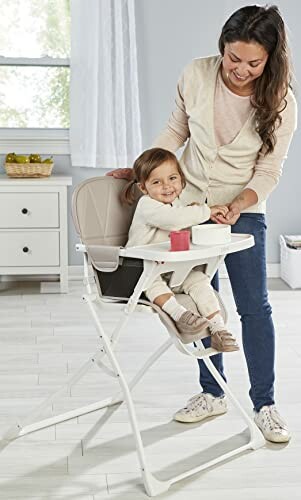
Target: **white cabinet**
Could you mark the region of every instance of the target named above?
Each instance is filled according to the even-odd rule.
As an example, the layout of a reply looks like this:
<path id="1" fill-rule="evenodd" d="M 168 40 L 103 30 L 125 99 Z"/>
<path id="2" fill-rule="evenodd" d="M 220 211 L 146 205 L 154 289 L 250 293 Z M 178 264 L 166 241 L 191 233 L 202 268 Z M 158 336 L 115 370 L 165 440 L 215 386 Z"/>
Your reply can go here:
<path id="1" fill-rule="evenodd" d="M 60 286 L 58 291 L 68 292 L 68 243 L 67 220 L 67 186 L 72 184 L 71 177 L 53 175 L 48 178 L 30 178 L 14 179 L 0 174 L 0 275 L 60 275 Z M 44 283 L 44 291 L 47 291 L 47 287 Z"/>

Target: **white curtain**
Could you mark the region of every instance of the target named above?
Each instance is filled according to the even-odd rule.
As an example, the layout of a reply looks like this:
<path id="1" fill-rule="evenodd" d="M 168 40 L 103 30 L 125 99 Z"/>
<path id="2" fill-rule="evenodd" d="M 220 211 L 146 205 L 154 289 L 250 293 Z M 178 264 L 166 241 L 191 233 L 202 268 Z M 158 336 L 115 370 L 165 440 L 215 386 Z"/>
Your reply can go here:
<path id="1" fill-rule="evenodd" d="M 138 84 L 134 0 L 71 0 L 71 77 L 70 100 L 70 144 L 72 166 L 78 166 L 110 168 L 131 166 L 134 159 L 141 151 L 141 131 Z"/>

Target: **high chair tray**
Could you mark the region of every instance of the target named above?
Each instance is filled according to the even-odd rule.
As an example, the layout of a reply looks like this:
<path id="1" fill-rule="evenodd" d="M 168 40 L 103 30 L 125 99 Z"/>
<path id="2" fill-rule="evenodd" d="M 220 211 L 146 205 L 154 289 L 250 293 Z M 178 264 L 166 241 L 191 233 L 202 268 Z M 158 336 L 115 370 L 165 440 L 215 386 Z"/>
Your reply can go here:
<path id="1" fill-rule="evenodd" d="M 254 246 L 254 236 L 247 234 L 231 234 L 231 241 L 224 244 L 208 245 L 195 245 L 191 243 L 189 251 L 170 251 L 170 245 L 169 241 L 161 243 L 125 248 L 120 250 L 120 256 L 144 259 L 145 260 L 155 261 L 174 262 L 195 260 L 224 255 L 249 248 Z"/>

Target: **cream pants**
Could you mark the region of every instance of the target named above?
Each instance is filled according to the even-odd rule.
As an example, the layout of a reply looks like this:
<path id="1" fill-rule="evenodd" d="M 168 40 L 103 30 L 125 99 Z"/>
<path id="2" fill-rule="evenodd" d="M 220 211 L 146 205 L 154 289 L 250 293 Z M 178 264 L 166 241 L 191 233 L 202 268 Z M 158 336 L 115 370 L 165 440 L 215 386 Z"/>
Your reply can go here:
<path id="1" fill-rule="evenodd" d="M 183 293 L 189 295 L 195 303 L 200 314 L 206 317 L 220 309 L 219 303 L 211 285 L 208 276 L 198 268 L 191 271 L 180 286 L 170 288 L 168 285 L 170 275 L 159 276 L 145 292 L 148 299 L 152 302 L 160 295 L 168 293 Z"/>

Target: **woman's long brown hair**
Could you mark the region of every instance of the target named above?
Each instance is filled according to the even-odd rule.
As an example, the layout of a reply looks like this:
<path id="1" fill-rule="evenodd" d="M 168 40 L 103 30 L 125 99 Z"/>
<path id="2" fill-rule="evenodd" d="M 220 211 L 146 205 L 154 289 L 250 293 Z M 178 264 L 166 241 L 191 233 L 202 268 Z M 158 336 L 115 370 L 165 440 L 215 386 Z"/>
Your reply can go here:
<path id="1" fill-rule="evenodd" d="M 279 11 L 276 6 L 261 6 L 254 5 L 244 7 L 234 12 L 224 25 L 219 40 L 219 53 L 224 54 L 225 44 L 240 41 L 248 43 L 255 42 L 264 47 L 269 56 L 262 75 L 254 81 L 254 92 L 251 98 L 251 103 L 255 110 L 256 129 L 263 142 L 263 149 L 264 155 L 273 152 L 276 142 L 275 130 L 281 123 L 281 113 L 287 105 L 286 97 L 292 76 L 289 52 L 284 22 Z"/>

